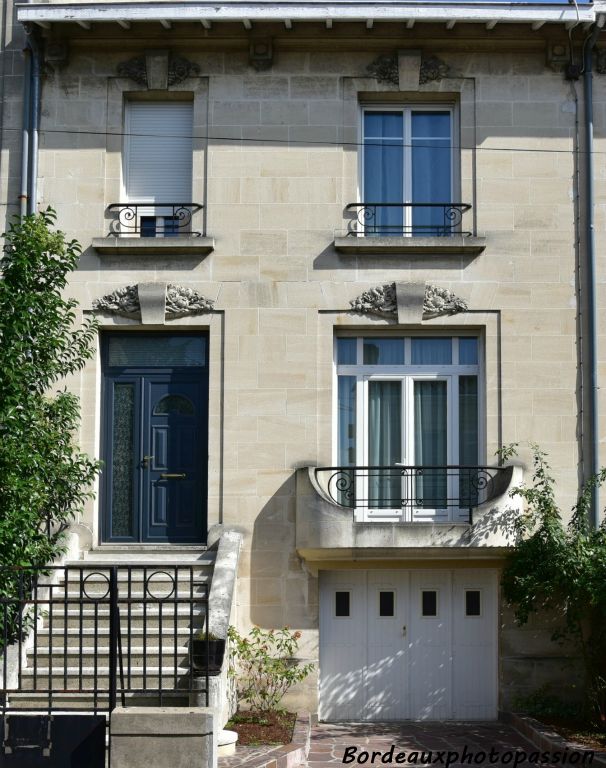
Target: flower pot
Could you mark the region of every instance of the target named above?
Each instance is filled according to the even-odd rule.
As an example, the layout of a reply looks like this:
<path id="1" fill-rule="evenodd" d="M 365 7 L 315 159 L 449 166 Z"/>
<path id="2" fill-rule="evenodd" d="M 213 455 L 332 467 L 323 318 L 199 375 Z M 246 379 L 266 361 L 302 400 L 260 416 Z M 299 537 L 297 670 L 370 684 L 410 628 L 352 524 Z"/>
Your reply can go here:
<path id="1" fill-rule="evenodd" d="M 207 660 L 209 674 L 215 674 L 221 671 L 225 650 L 225 639 L 216 639 L 194 638 L 192 641 L 192 666 L 194 671 L 204 673 L 207 667 Z"/>

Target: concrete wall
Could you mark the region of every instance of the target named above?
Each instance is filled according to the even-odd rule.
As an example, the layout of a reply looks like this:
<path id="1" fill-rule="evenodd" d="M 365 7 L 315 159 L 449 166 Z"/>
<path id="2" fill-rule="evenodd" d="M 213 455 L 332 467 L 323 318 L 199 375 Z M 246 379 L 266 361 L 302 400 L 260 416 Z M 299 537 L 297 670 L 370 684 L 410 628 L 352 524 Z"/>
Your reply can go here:
<path id="1" fill-rule="evenodd" d="M 520 441 L 522 462 L 529 462 L 528 440 L 537 441 L 548 454 L 558 483 L 558 499 L 567 510 L 577 496 L 584 433 L 580 411 L 578 267 L 575 155 L 577 115 L 582 117 L 582 89 L 547 64 L 547 52 L 554 40 L 566 43 L 564 31 L 549 26 L 536 33 L 501 25 L 493 36 L 457 25 L 456 35 L 428 27 L 403 37 L 393 29 L 366 34 L 360 25 L 344 25 L 335 35 L 316 24 L 289 31 L 259 25 L 254 33 L 273 37 L 274 57 L 270 70 L 257 72 L 249 63 L 247 33 L 233 24 L 207 34 L 186 24 L 165 33 L 159 25 L 142 25 L 130 33 L 103 24 L 89 32 L 71 26 L 50 34 L 69 36 L 69 61 L 44 77 L 38 206 L 56 208 L 60 227 L 82 242 L 84 252 L 69 289 L 87 311 L 94 299 L 128 284 L 157 280 L 186 285 L 215 300 L 218 313 L 169 322 L 172 327 L 209 329 L 211 358 L 209 523 L 239 527 L 245 534 L 237 599 L 237 624 L 302 629 L 302 656 L 317 660 L 318 582 L 295 550 L 295 466 L 333 461 L 333 335 L 338 328 L 393 329 L 395 322 L 351 313 L 348 302 L 370 286 L 396 281 L 426 281 L 452 290 L 479 313 L 423 321 L 414 330 L 474 328 L 486 341 L 486 463 L 493 462 L 498 439 L 497 309 L 501 320 L 503 442 Z M 479 256 L 339 254 L 333 247 L 334 232 L 346 228 L 343 207 L 358 199 L 359 103 L 372 101 L 456 103 L 461 143 L 461 201 L 474 204 L 466 221 L 488 244 Z M 90 242 L 107 232 L 106 205 L 120 200 L 123 99 L 142 89 L 129 79 L 117 77 L 117 65 L 151 47 L 174 49 L 199 66 L 199 73 L 170 90 L 194 98 L 193 200 L 207 205 L 207 234 L 215 238 L 215 251 L 203 258 L 160 256 L 98 256 Z M 405 91 L 367 76 L 366 66 L 378 55 L 409 47 L 440 57 L 449 67 L 445 78 Z M 16 129 L 20 121 L 19 78 L 5 70 L 4 142 L 1 201 L 12 212 L 17 201 Z M 82 396 L 81 444 L 88 452 L 99 455 L 100 361 L 94 360 L 70 386 Z M 599 154 L 604 148 L 606 77 L 596 74 L 596 132 L 599 254 L 604 243 L 606 170 Z M 82 522 L 98 535 L 98 503 L 91 503 Z M 604 322 L 604 258 L 599 258 L 600 317 Z M 297 700 L 314 707 L 314 682 L 311 678 Z M 105 317 L 104 325 L 141 329 L 136 321 Z M 18 45 L 4 56 L 19 71 Z M 512 640 L 509 656 L 529 654 Z M 509 686 L 514 672 L 506 671 L 504 683 Z"/>

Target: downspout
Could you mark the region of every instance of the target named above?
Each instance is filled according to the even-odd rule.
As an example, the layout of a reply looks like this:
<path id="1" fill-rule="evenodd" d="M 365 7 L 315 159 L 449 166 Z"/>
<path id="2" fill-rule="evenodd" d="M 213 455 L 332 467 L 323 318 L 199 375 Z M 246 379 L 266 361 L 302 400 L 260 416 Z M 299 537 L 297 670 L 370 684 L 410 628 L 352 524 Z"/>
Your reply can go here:
<path id="1" fill-rule="evenodd" d="M 596 264 L 594 202 L 593 123 L 592 58 L 593 51 L 605 19 L 600 17 L 585 44 L 583 56 L 583 73 L 585 112 L 585 155 L 586 193 L 586 252 L 588 348 L 589 390 L 588 394 L 590 459 L 589 476 L 594 478 L 599 472 L 599 428 L 598 405 L 597 344 L 597 310 L 595 285 L 596 281 Z M 593 486 L 591 494 L 591 521 L 594 527 L 598 529 L 600 522 L 599 487 Z"/>
<path id="2" fill-rule="evenodd" d="M 31 51 L 28 45 L 23 51 L 25 62 L 24 71 L 23 94 L 22 140 L 21 169 L 21 185 L 19 198 L 20 210 L 20 217 L 23 218 L 27 213 L 28 192 L 29 184 L 29 156 L 31 105 Z"/>
<path id="3" fill-rule="evenodd" d="M 42 45 L 36 29 L 27 30 L 29 47 L 31 51 L 31 75 L 30 122 L 31 126 L 30 145 L 30 153 L 27 214 L 35 214 L 37 206 L 38 151 L 39 141 L 40 109 L 41 97 L 41 74 L 42 64 L 41 49 Z"/>

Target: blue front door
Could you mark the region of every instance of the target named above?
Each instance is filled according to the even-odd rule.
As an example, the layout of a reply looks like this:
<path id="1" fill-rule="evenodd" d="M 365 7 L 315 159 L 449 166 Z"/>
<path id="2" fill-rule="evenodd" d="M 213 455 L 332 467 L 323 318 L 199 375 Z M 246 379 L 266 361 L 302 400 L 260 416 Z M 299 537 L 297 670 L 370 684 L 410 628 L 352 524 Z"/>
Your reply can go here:
<path id="1" fill-rule="evenodd" d="M 207 338 L 199 334 L 110 334 L 104 339 L 105 431 L 104 491 L 102 505 L 104 510 L 103 537 L 106 541 L 162 543 L 204 543 L 206 538 L 207 512 L 208 383 Z"/>

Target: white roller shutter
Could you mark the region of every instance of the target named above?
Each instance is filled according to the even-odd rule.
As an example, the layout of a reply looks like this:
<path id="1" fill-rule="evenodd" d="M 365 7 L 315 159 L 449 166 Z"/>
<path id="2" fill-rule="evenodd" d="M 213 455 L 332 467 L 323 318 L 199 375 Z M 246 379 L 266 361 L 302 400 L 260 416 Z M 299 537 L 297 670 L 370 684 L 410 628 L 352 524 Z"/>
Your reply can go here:
<path id="1" fill-rule="evenodd" d="M 126 131 L 124 180 L 127 202 L 160 203 L 187 203 L 192 201 L 192 154 L 193 104 L 189 102 L 129 102 L 126 106 Z"/>

